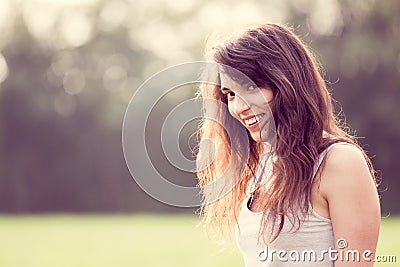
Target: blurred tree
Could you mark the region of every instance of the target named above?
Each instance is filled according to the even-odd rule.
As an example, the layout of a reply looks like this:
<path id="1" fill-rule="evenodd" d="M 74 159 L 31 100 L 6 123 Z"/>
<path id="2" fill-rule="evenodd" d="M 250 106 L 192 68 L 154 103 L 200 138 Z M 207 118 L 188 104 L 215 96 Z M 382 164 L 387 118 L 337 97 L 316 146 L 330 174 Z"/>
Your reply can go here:
<path id="1" fill-rule="evenodd" d="M 159 1 L 83 1 L 79 2 L 49 1 L 22 1 L 17 4 L 10 0 L 0 3 L 0 25 L 3 35 L 0 41 L 0 212 L 74 212 L 185 211 L 155 201 L 141 191 L 130 176 L 123 158 L 121 142 L 121 128 L 125 109 L 135 89 L 148 77 L 167 66 L 186 61 L 203 59 L 204 42 L 213 30 L 230 30 L 236 25 L 253 22 L 273 21 L 296 25 L 295 30 L 313 49 L 327 71 L 325 76 L 338 103 L 336 112 L 345 111 L 347 121 L 362 139 L 377 169 L 382 171 L 383 183 L 382 204 L 384 213 L 400 213 L 397 197 L 400 192 L 400 182 L 396 177 L 400 170 L 395 154 L 400 147 L 400 108 L 396 102 L 400 97 L 400 2 L 395 0 L 323 1 L 295 0 L 259 2 L 249 1 L 228 5 L 221 1 L 202 3 L 198 1 L 175 2 Z M 160 142 L 160 129 L 166 114 L 186 96 L 180 91 L 175 96 L 165 97 L 156 111 L 148 138 L 149 151 L 159 170 L 177 184 L 195 185 L 194 175 L 178 171 L 169 164 L 163 155 Z M 184 155 L 191 155 L 186 141 L 193 130 L 185 130 L 181 139 Z"/>

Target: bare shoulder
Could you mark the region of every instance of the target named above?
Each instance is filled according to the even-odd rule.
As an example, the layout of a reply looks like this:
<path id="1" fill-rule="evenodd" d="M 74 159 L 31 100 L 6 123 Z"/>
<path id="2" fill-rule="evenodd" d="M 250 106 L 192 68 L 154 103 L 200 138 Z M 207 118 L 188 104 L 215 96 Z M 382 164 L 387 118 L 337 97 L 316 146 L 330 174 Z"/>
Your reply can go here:
<path id="1" fill-rule="evenodd" d="M 321 174 L 321 192 L 328 197 L 332 190 L 343 190 L 343 186 L 349 189 L 356 187 L 355 189 L 362 187 L 362 185 L 375 187 L 375 183 L 370 173 L 368 165 L 363 153 L 358 147 L 346 144 L 336 144 L 330 148 L 330 149 L 326 156 L 324 168 Z"/>
<path id="2" fill-rule="evenodd" d="M 348 242 L 349 248 L 361 251 L 369 250 L 375 253 L 379 233 L 380 219 L 380 202 L 376 186 L 363 153 L 358 147 L 344 144 L 336 144 L 327 152 L 325 166 L 321 171 L 320 190 L 321 194 L 325 199 L 328 205 L 329 215 L 332 223 L 335 240 L 343 238 Z M 363 262 L 364 266 L 372 266 Z"/>
<path id="3" fill-rule="evenodd" d="M 346 168 L 347 167 L 351 169 L 358 168 L 366 168 L 368 171 L 368 167 L 366 161 L 362 152 L 359 148 L 353 145 L 347 144 L 334 144 L 330 149 L 326 156 L 326 166 L 331 168 L 336 167 Z"/>
<path id="4" fill-rule="evenodd" d="M 368 203 L 374 206 L 378 210 L 379 200 L 375 182 L 371 174 L 366 160 L 362 151 L 356 146 L 345 144 L 337 144 L 332 146 L 326 156 L 326 160 L 325 165 L 321 173 L 320 192 L 330 207 L 330 212 L 332 212 L 332 208 L 340 203 L 343 211 L 343 205 L 350 209 L 350 208 L 357 209 L 364 204 Z"/>

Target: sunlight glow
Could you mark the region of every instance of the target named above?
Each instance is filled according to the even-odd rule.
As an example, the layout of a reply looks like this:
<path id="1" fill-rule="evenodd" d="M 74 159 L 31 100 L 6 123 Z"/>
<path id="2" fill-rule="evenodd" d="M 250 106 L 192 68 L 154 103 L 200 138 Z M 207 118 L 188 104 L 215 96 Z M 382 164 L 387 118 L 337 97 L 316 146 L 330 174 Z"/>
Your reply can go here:
<path id="1" fill-rule="evenodd" d="M 33 2 L 26 2 L 23 8 L 23 18 L 30 34 L 35 38 L 40 41 L 44 42 L 49 40 L 54 37 L 55 25 L 57 21 L 59 14 L 59 10 L 52 5 L 44 4 L 38 5 Z"/>
<path id="2" fill-rule="evenodd" d="M 71 7 L 71 6 L 75 7 L 80 6 L 80 7 L 85 6 L 93 6 L 95 5 L 100 1 L 96 0 L 35 0 L 34 2 L 38 3 L 39 4 L 51 4 L 55 6 L 64 7 Z M 24 0 L 27 2 L 33 0 Z"/>
<path id="3" fill-rule="evenodd" d="M 2 0 L 1 4 L 0 13 L 0 30 L 2 34 L 1 38 L 0 39 L 0 52 L 2 48 L 2 47 L 6 46 L 8 42 L 12 39 L 12 35 L 14 32 L 12 28 L 14 24 L 16 17 L 16 13 L 17 15 L 16 9 L 12 5 L 10 0 Z"/>
<path id="4" fill-rule="evenodd" d="M 171 12 L 178 13 L 188 12 L 194 9 L 198 1 L 196 0 L 191 1 L 183 0 L 177 0 L 173 1 L 165 1 L 169 4 L 167 4 L 167 8 L 171 10 Z"/>
<path id="5" fill-rule="evenodd" d="M 318 0 L 314 2 L 310 16 L 310 22 L 311 30 L 315 33 L 319 35 L 329 35 L 333 34 L 335 30 L 341 31 L 343 24 L 343 20 L 341 14 L 340 7 L 337 0 Z"/>
<path id="6" fill-rule="evenodd" d="M 8 76 L 9 72 L 9 69 L 6 60 L 2 54 L 0 52 L 0 84 L 4 82 Z"/>
<path id="7" fill-rule="evenodd" d="M 122 1 L 108 1 L 110 2 L 106 2 L 102 10 L 101 11 L 99 21 L 99 27 L 104 31 L 111 31 L 117 28 L 121 25 L 122 25 L 124 21 L 126 18 L 128 12 L 126 3 Z"/>
<path id="8" fill-rule="evenodd" d="M 60 29 L 60 33 L 64 41 L 69 45 L 73 47 L 77 47 L 83 45 L 90 40 L 93 34 L 93 28 L 92 24 L 87 15 L 82 12 L 74 12 L 70 11 L 63 14 L 61 21 Z"/>

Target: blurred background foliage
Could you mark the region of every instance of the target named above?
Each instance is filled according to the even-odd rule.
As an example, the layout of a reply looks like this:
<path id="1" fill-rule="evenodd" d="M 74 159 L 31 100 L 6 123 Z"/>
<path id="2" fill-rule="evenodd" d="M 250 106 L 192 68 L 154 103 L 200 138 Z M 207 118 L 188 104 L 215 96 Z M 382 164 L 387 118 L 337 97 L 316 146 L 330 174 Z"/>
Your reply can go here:
<path id="1" fill-rule="evenodd" d="M 134 92 L 147 78 L 166 67 L 187 61 L 202 60 L 206 38 L 214 31 L 231 31 L 234 27 L 249 23 L 278 22 L 294 26 L 295 32 L 312 48 L 326 70 L 325 77 L 333 91 L 337 112 L 343 111 L 349 124 L 367 150 L 383 179 L 381 187 L 383 215 L 400 213 L 398 198 L 400 191 L 398 152 L 400 148 L 400 23 L 400 0 L 351 0 L 219 1 L 113 0 L 0 0 L 0 213 L 84 212 L 193 211 L 168 206 L 154 200 L 141 191 L 129 174 L 122 152 L 121 131 L 124 113 Z M 171 167 L 166 173 L 178 184 L 196 184 L 195 176 L 190 173 L 177 173 Z M 162 101 L 165 111 L 182 102 L 181 93 L 168 95 Z M 154 141 L 152 150 L 160 149 L 160 133 L 155 126 L 147 137 Z M 161 168 L 164 161 L 162 153 L 152 153 L 152 161 Z M 191 131 L 185 130 L 181 139 L 183 144 L 187 143 Z M 161 123 L 162 116 L 154 116 L 154 126 Z M 188 155 L 189 146 L 182 145 Z"/>

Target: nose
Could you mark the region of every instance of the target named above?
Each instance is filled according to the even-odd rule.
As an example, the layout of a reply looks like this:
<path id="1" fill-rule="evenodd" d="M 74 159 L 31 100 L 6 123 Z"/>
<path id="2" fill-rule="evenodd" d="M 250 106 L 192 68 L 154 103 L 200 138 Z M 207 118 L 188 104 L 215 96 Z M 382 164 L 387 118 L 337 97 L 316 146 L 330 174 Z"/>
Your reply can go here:
<path id="1" fill-rule="evenodd" d="M 239 115 L 249 110 L 250 108 L 250 107 L 246 101 L 242 98 L 239 96 L 237 94 L 234 100 L 234 105 L 233 110 L 235 114 Z"/>

